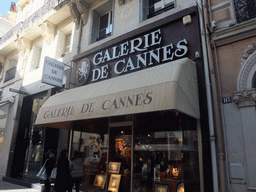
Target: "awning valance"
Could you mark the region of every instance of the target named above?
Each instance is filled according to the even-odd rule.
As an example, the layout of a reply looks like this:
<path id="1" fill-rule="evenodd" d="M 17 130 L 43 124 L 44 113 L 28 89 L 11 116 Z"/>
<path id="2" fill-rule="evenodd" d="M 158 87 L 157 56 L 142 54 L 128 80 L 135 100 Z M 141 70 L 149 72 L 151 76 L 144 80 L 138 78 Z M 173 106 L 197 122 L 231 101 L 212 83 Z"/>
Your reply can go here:
<path id="1" fill-rule="evenodd" d="M 38 125 L 52 123 L 63 122 L 113 116 L 165 110 L 176 110 L 198 119 L 200 118 L 198 96 L 197 80 L 196 67 L 195 63 L 187 58 L 183 58 L 175 61 L 146 69 L 125 75 L 100 82 L 72 89 L 62 92 L 50 97 L 43 105 L 40 109 L 35 124 Z"/>

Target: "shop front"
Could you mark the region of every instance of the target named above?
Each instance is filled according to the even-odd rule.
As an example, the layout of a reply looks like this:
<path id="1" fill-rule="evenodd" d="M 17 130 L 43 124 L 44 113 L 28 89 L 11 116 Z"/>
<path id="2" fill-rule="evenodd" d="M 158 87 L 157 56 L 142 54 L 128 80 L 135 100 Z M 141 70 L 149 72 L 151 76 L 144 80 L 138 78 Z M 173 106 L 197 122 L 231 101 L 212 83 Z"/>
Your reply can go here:
<path id="1" fill-rule="evenodd" d="M 84 157 L 85 180 L 82 186 L 85 191 L 145 191 L 149 192 L 168 191 L 175 192 L 188 191 L 192 192 L 204 190 L 204 171 L 201 130 L 201 117 L 205 118 L 205 114 L 200 113 L 202 103 L 200 99 L 202 91 L 199 81 L 202 77 L 201 71 L 202 61 L 195 56 L 201 52 L 198 24 L 198 17 L 196 11 L 190 11 L 191 23 L 185 26 L 182 21 L 183 17 L 176 15 L 165 19 L 157 24 L 141 28 L 112 41 L 107 44 L 84 53 L 75 57 L 76 68 L 74 74 L 77 87 L 57 94 L 50 97 L 39 110 L 35 124 L 39 126 L 47 126 L 62 129 L 70 129 L 69 154 L 71 158 L 75 150 L 79 151 Z"/>

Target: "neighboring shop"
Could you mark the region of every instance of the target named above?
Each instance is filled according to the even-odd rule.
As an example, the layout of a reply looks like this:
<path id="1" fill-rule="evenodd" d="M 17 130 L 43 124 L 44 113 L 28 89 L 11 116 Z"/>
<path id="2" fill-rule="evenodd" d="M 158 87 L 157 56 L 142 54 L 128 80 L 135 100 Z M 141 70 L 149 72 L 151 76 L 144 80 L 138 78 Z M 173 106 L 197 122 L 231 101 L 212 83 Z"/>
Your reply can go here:
<path id="1" fill-rule="evenodd" d="M 54 127 L 62 130 L 70 129 L 69 146 L 70 157 L 75 150 L 80 152 L 84 155 L 85 175 L 85 181 L 82 186 L 88 189 L 96 188 L 114 191 L 164 191 L 200 191 L 207 188 L 203 187 L 211 178 L 211 170 L 203 168 L 211 166 L 207 121 L 207 108 L 205 103 L 203 64 L 203 60 L 201 56 L 201 46 L 198 14 L 196 8 L 192 8 L 165 18 L 157 22 L 135 30 L 94 49 L 75 56 L 74 61 L 76 67 L 73 71 L 74 80 L 76 88 L 62 92 L 50 97 L 39 110 L 36 121 L 36 127 Z M 191 21 L 186 24 L 183 20 L 184 16 Z M 208 178 L 204 178 L 204 171 L 208 171 Z"/>

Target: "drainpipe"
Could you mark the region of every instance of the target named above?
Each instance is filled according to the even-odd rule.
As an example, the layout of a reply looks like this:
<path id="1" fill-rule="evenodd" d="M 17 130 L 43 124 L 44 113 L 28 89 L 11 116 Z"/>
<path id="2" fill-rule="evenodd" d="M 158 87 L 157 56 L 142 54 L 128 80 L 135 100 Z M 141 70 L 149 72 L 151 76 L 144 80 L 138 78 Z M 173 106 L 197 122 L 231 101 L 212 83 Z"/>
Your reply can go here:
<path id="1" fill-rule="evenodd" d="M 205 76 L 206 88 L 207 101 L 208 109 L 209 126 L 210 138 L 211 153 L 212 161 L 213 190 L 215 192 L 219 192 L 218 187 L 218 177 L 217 168 L 216 149 L 215 136 L 213 114 L 212 102 L 211 91 L 211 87 L 209 74 L 209 70 L 208 66 L 209 66 L 208 60 L 206 40 L 205 27 L 204 27 L 202 11 L 203 11 L 202 6 L 202 0 L 199 0 L 197 1 L 199 10 L 200 26 L 202 43 L 202 47 L 203 55 Z"/>
<path id="2" fill-rule="evenodd" d="M 206 81 L 207 98 L 208 106 L 209 124 L 210 138 L 212 158 L 213 175 L 213 179 L 214 191 L 226 192 L 226 188 L 225 165 L 225 160 L 224 141 L 222 129 L 222 121 L 220 115 L 221 110 L 219 106 L 220 100 L 219 102 L 218 95 L 217 82 L 213 60 L 210 37 L 208 30 L 205 30 L 209 23 L 208 12 L 207 8 L 208 6 L 207 1 L 205 0 L 198 0 L 199 7 L 202 11 L 202 1 L 203 1 L 203 9 L 204 19 L 205 23 L 203 25 L 202 21 L 203 18 L 200 19 L 202 39 L 203 52 L 204 56 L 204 62 Z M 217 140 L 215 140 L 215 133 L 216 131 Z M 215 109 L 215 113 L 213 115 L 213 108 Z M 216 160 L 218 162 L 219 168 L 218 168 Z M 214 126 L 214 120 L 215 122 L 215 129 Z M 216 146 L 217 148 L 217 154 L 216 151 Z M 210 72 L 210 77 L 209 75 Z"/>

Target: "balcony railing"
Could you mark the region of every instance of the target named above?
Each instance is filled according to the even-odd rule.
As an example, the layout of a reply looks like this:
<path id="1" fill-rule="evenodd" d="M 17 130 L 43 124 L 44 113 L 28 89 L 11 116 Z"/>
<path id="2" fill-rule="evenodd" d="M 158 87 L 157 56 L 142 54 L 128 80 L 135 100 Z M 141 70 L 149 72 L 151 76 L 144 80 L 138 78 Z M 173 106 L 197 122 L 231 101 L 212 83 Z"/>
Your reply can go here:
<path id="1" fill-rule="evenodd" d="M 70 2 L 70 0 L 51 0 L 46 3 L 39 9 L 28 18 L 22 22 L 20 22 L 16 25 L 4 35 L 2 37 L 0 41 L 0 45 L 12 37 L 12 36 L 21 32 L 30 26 L 34 23 L 45 14 L 48 12 L 61 4 L 64 4 L 64 2 Z"/>
<path id="2" fill-rule="evenodd" d="M 240 22 L 248 20 L 252 18 L 256 17 L 256 0 L 234 0 L 235 7 L 236 13 L 237 22 Z"/>

